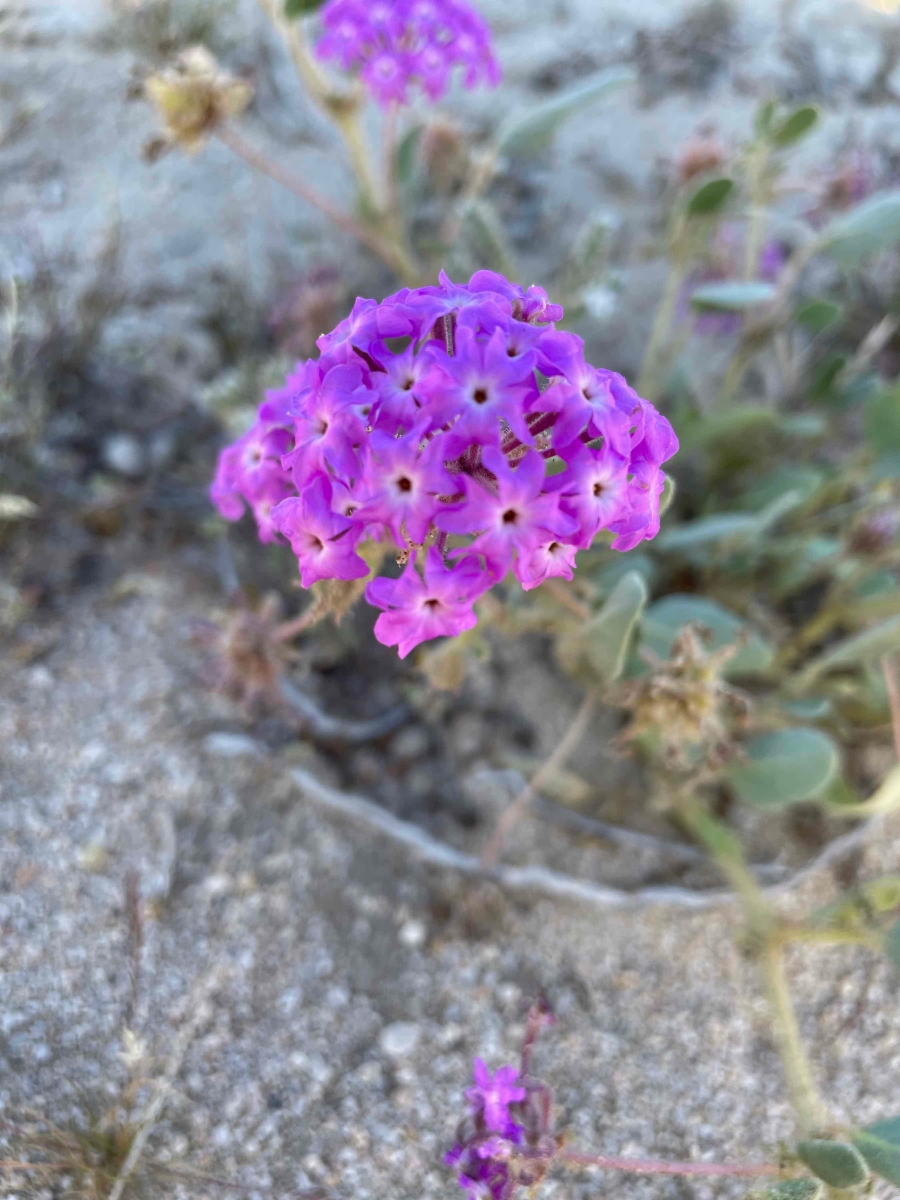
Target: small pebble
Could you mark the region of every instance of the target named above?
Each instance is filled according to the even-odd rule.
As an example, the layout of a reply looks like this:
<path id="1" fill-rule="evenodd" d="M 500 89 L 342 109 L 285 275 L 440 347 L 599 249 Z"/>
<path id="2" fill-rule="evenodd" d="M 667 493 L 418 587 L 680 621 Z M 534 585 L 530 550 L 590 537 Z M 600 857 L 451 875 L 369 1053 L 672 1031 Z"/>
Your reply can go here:
<path id="1" fill-rule="evenodd" d="M 418 1045 L 421 1035 L 421 1029 L 417 1024 L 410 1022 L 395 1022 L 385 1027 L 382 1031 L 379 1038 L 379 1045 L 383 1053 L 393 1059 L 402 1059 L 412 1054 Z"/>
<path id="2" fill-rule="evenodd" d="M 427 937 L 427 927 L 423 921 L 416 919 L 409 919 L 401 926 L 398 933 L 398 937 L 401 944 L 411 949 L 419 948 L 425 944 Z"/>
<path id="3" fill-rule="evenodd" d="M 391 756 L 400 762 L 410 762 L 420 758 L 427 753 L 430 743 L 429 732 L 422 726 L 414 725 L 401 730 L 393 740 L 390 747 Z"/>
<path id="4" fill-rule="evenodd" d="M 133 435 L 126 433 L 116 433 L 108 436 L 103 443 L 101 455 L 103 463 L 108 469 L 128 478 L 137 478 L 145 471 L 145 456 L 141 444 Z"/>
<path id="5" fill-rule="evenodd" d="M 263 757 L 266 751 L 262 743 L 247 735 L 224 732 L 217 732 L 208 735 L 203 742 L 203 747 L 206 753 L 214 757 L 227 758 L 235 758 L 244 756 Z"/>

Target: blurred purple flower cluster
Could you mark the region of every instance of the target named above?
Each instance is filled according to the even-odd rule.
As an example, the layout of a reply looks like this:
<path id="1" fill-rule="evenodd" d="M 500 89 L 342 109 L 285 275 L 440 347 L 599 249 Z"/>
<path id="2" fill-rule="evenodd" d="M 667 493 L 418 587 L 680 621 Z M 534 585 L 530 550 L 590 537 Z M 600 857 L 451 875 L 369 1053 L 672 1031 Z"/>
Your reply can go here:
<path id="1" fill-rule="evenodd" d="M 560 1143 L 553 1131 L 552 1095 L 546 1085 L 510 1065 L 502 1066 L 493 1074 L 479 1057 L 474 1062 L 474 1086 L 466 1090 L 466 1114 L 457 1131 L 457 1142 L 445 1156 L 445 1162 L 454 1169 L 468 1200 L 511 1200 L 520 1188 L 532 1188 L 543 1179 Z"/>
<path id="2" fill-rule="evenodd" d="M 320 58 L 336 62 L 345 70 L 356 70 L 375 100 L 384 107 L 391 103 L 408 104 L 412 89 L 419 88 L 434 102 L 447 92 L 455 68 L 462 68 L 464 86 L 471 89 L 481 83 L 495 87 L 502 75 L 494 54 L 489 28 L 476 10 L 462 0 L 329 0 L 320 13 L 324 32 L 316 50 Z"/>
<path id="3" fill-rule="evenodd" d="M 405 657 L 420 642 L 442 635 L 456 635 L 475 625 L 474 602 L 511 570 L 526 591 L 555 576 L 572 577 L 577 550 L 588 548 L 601 528 L 611 531 L 613 549 L 628 550 L 658 532 L 664 464 L 679 446 L 669 423 L 618 374 L 588 365 L 580 337 L 553 329 L 563 312 L 537 286 L 525 290 L 493 272 L 480 271 L 464 286 L 442 276 L 439 285 L 401 291 L 381 302 L 358 299 L 349 318 L 318 340 L 320 359 L 299 364 L 282 389 L 268 394 L 252 430 L 222 452 L 211 495 L 223 516 L 236 520 L 249 504 L 263 540 L 288 539 L 297 558 L 304 588 L 322 579 L 354 580 L 370 574 L 360 550 L 366 540 L 396 545 L 406 569 L 399 579 L 375 578 L 366 587 L 366 599 L 381 610 L 375 636 Z"/>

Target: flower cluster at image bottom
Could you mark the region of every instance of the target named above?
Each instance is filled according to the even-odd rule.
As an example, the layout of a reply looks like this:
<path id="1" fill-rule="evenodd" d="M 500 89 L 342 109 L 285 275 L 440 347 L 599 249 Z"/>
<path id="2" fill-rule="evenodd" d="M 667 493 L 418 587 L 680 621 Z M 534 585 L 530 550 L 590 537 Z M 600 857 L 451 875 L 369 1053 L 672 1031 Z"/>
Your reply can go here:
<path id="1" fill-rule="evenodd" d="M 264 542 L 286 538 L 297 558 L 304 588 L 320 580 L 363 580 L 386 548 L 395 547 L 406 566 L 399 578 L 374 577 L 364 589 L 368 602 L 383 611 L 375 626 L 376 637 L 405 656 L 421 642 L 443 635 L 457 635 L 476 625 L 474 602 L 511 571 L 525 590 L 554 577 L 572 578 L 577 551 L 588 548 L 600 530 L 610 530 L 614 549 L 625 551 L 657 533 L 665 477 L 660 467 L 679 447 L 670 424 L 619 375 L 586 363 L 580 337 L 553 328 L 563 312 L 536 286 L 526 290 L 484 270 L 462 286 L 442 276 L 439 285 L 403 290 L 381 302 L 358 299 L 350 316 L 317 341 L 321 357 L 298 364 L 282 389 L 268 393 L 252 429 L 221 453 L 211 495 L 223 516 L 237 520 L 249 504 Z"/>
<path id="2" fill-rule="evenodd" d="M 466 1115 L 457 1132 L 457 1142 L 445 1156 L 445 1162 L 455 1170 L 467 1200 L 510 1200 L 521 1187 L 533 1187 L 541 1181 L 558 1147 L 558 1140 L 552 1132 L 552 1097 L 546 1085 L 520 1073 L 515 1066 L 503 1066 L 493 1073 L 480 1058 L 474 1059 L 474 1085 L 466 1091 Z"/>
<path id="3" fill-rule="evenodd" d="M 324 31 L 316 49 L 321 59 L 333 61 L 348 71 L 357 70 L 365 86 L 379 104 L 408 104 L 414 91 L 421 90 L 434 102 L 446 94 L 455 69 L 462 69 L 464 87 L 471 89 L 482 83 L 495 87 L 502 74 L 494 54 L 489 28 L 476 10 L 462 0 L 330 0 L 319 13 Z"/>

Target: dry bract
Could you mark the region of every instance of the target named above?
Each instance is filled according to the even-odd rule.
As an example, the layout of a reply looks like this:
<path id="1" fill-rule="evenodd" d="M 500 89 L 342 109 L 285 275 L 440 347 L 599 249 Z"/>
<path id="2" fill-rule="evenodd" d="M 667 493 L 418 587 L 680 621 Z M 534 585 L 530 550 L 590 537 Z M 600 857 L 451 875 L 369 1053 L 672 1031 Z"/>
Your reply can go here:
<path id="1" fill-rule="evenodd" d="M 163 124 L 164 133 L 161 139 L 155 139 L 144 149 L 149 158 L 155 158 L 173 146 L 192 154 L 200 150 L 221 124 L 243 112 L 252 98 L 253 90 L 250 84 L 223 71 L 211 53 L 204 46 L 195 46 L 183 52 L 172 67 L 151 76 L 144 82 L 144 94 L 157 110 Z"/>

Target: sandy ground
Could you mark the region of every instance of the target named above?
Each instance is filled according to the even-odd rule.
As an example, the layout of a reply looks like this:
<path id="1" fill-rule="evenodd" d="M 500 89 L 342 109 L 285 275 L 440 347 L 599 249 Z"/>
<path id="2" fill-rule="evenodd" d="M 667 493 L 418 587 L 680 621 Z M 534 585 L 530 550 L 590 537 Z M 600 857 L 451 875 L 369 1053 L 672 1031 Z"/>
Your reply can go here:
<path id="1" fill-rule="evenodd" d="M 238 709 L 200 686 L 202 657 L 190 639 L 191 622 L 208 607 L 194 576 L 172 567 L 139 572 L 122 599 L 86 592 L 66 616 L 55 648 L 35 665 L 1 660 L 0 790 L 0 1115 L 9 1119 L 28 1106 L 61 1124 L 113 1102 L 125 1079 L 120 1034 L 130 988 L 124 877 L 137 869 L 148 919 L 135 1027 L 158 1074 L 191 1019 L 196 1026 L 162 1119 L 149 1142 L 147 1161 L 170 1160 L 238 1182 L 259 1196 L 320 1184 L 340 1197 L 425 1198 L 455 1195 L 455 1186 L 439 1159 L 451 1140 L 474 1053 L 495 1065 L 515 1058 L 528 999 L 544 990 L 560 1019 L 540 1045 L 535 1067 L 556 1090 L 563 1122 L 579 1146 L 600 1152 L 717 1159 L 759 1158 L 792 1134 L 792 1119 L 751 971 L 734 949 L 735 918 L 730 908 L 696 916 L 662 906 L 623 912 L 492 892 L 473 915 L 470 884 L 451 873 L 420 867 L 400 847 L 310 805 L 291 779 L 295 763 L 328 774 L 311 744 L 273 755 L 241 734 Z M 900 1063 L 895 972 L 859 950 L 793 951 L 789 967 L 819 1081 L 839 1114 L 862 1121 L 892 1115 Z M 567 1179 L 549 1184 L 547 1196 L 703 1196 L 739 1194 L 741 1189 L 657 1179 Z M 861 863 L 864 877 L 899 865 L 895 830 Z M 827 872 L 804 887 L 799 906 L 828 900 L 835 886 Z M 170 1177 L 149 1173 L 144 1186 L 182 1195 Z M 193 1183 L 192 1194 L 222 1193 Z"/>

